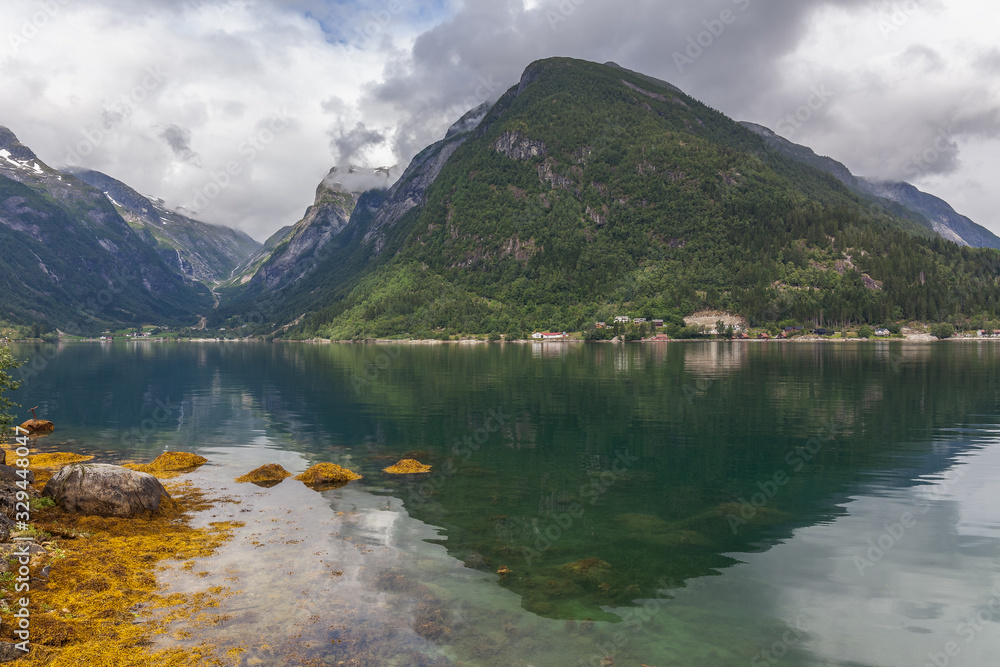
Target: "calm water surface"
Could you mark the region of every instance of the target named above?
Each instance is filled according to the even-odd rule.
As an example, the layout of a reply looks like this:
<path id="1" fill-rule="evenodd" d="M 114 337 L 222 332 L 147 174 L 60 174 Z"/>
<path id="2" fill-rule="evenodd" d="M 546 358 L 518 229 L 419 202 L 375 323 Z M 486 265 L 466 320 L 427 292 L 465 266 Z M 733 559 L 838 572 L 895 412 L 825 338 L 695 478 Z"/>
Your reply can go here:
<path id="1" fill-rule="evenodd" d="M 165 450 L 195 451 L 211 461 L 189 478 L 229 501 L 198 518 L 203 523 L 229 518 L 245 522 L 228 545 L 190 570 L 165 570 L 162 582 L 173 590 L 230 589 L 219 610 L 230 617 L 160 641 L 164 644 L 203 641 L 245 649 L 240 664 L 463 665 L 632 665 L 846 665 L 854 666 L 995 665 L 1000 657 L 1000 458 L 998 419 L 1000 343 L 740 344 L 709 344 L 437 346 L 117 343 L 14 347 L 16 355 L 30 360 L 17 401 L 58 424 L 46 447 L 95 454 L 100 461 L 148 460 Z M 290 479 L 268 490 L 231 481 L 260 464 L 278 462 L 294 474 L 325 460 L 359 471 L 365 479 L 319 494 Z M 435 466 L 430 475 L 391 477 L 380 470 L 406 455 Z"/>

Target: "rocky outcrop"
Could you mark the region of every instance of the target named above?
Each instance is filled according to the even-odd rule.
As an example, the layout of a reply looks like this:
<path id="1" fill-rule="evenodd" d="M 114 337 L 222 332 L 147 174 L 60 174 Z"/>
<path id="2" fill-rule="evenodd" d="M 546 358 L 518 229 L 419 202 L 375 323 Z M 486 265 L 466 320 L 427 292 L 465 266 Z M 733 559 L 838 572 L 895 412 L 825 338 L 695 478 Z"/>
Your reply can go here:
<path id="1" fill-rule="evenodd" d="M 19 428 L 27 432 L 28 435 L 48 434 L 54 432 L 54 425 L 51 421 L 34 419 L 29 419 L 20 425 Z"/>
<path id="2" fill-rule="evenodd" d="M 72 464 L 60 469 L 45 485 L 42 495 L 50 497 L 65 510 L 84 514 L 121 517 L 132 517 L 145 512 L 158 511 L 162 497 L 171 498 L 157 478 L 149 474 L 133 471 L 119 466 L 104 464 Z"/>
<path id="3" fill-rule="evenodd" d="M 490 146 L 495 150 L 514 160 L 527 160 L 548 154 L 545 142 L 529 139 L 519 131 L 506 131 Z"/>
<path id="4" fill-rule="evenodd" d="M 236 483 L 252 483 L 265 488 L 273 487 L 292 475 L 279 464 L 272 463 L 261 466 L 250 472 L 235 479 Z"/>

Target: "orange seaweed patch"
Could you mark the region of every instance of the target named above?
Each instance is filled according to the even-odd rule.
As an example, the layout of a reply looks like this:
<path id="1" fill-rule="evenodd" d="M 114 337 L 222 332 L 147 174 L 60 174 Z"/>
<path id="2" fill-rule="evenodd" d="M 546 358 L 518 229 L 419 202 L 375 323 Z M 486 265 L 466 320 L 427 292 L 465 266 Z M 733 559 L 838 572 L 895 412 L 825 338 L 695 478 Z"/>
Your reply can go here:
<path id="1" fill-rule="evenodd" d="M 279 464 L 267 464 L 257 468 L 250 472 L 235 479 L 236 483 L 253 483 L 266 488 L 276 485 L 292 475 Z"/>
<path id="2" fill-rule="evenodd" d="M 140 472 L 152 474 L 162 479 L 169 479 L 175 477 L 184 472 L 188 472 L 207 462 L 206 458 L 192 453 L 184 452 L 165 452 L 148 464 L 124 464 L 123 467 Z"/>
<path id="3" fill-rule="evenodd" d="M 353 480 L 361 479 L 361 476 L 346 468 L 333 463 L 318 463 L 294 478 L 311 487 L 335 487 L 342 486 Z"/>
<path id="4" fill-rule="evenodd" d="M 94 456 L 60 452 L 53 453 L 40 453 L 31 455 L 29 459 L 29 466 L 33 468 L 35 467 L 48 468 L 59 468 L 70 464 L 92 460 Z"/>
<path id="5" fill-rule="evenodd" d="M 59 537 L 45 544 L 49 552 L 37 555 L 31 560 L 32 586 L 30 600 L 32 652 L 18 663 L 33 666 L 87 665 L 93 667 L 162 665 L 166 667 L 221 664 L 212 646 L 204 645 L 186 650 L 151 651 L 154 635 L 167 631 L 172 620 L 194 618 L 212 608 L 224 590 L 214 589 L 196 594 L 162 596 L 157 588 L 156 571 L 170 560 L 186 561 L 209 556 L 231 537 L 239 522 L 222 522 L 198 529 L 191 527 L 191 513 L 212 507 L 199 490 L 188 484 L 168 487 L 174 500 L 164 500 L 159 511 L 149 517 L 131 519 L 77 515 L 55 508 L 38 511 L 33 515 L 34 526 Z M 13 607 L 0 610 L 0 641 L 19 641 L 14 635 Z M 13 582 L 0 581 L 0 595 L 10 599 Z M 151 619 L 143 610 L 168 607 L 170 612 Z M 41 577 L 38 572 L 48 564 L 48 578 Z"/>
<path id="6" fill-rule="evenodd" d="M 391 466 L 383 469 L 384 472 L 391 474 L 403 474 L 426 473 L 430 472 L 432 465 L 425 465 L 414 459 L 404 459 Z"/>

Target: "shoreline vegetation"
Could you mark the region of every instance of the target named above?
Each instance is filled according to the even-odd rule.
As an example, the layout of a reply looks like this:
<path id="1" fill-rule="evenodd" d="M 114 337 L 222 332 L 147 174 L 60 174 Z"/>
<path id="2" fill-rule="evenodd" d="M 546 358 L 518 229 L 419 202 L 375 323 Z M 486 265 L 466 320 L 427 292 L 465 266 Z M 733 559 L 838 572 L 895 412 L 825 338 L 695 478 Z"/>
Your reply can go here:
<path id="1" fill-rule="evenodd" d="M 26 529 L 10 532 L 30 547 L 28 591 L 18 587 L 18 562 L 13 541 L 0 544 L 0 645 L 16 644 L 14 611 L 17 598 L 27 596 L 30 613 L 30 651 L 15 663 L 28 666 L 92 665 L 184 667 L 195 664 L 221 664 L 214 646 L 202 643 L 192 648 L 155 649 L 157 636 L 182 633 L 226 619 L 213 611 L 229 590 L 219 585 L 189 593 L 170 592 L 156 576 L 167 569 L 193 570 L 231 539 L 240 522 L 220 521 L 196 528 L 192 525 L 196 514 L 227 502 L 239 502 L 226 497 L 209 499 L 204 491 L 178 476 L 195 469 L 161 457 L 149 464 L 127 464 L 122 467 L 144 471 L 161 480 L 169 496 L 162 496 L 157 510 L 126 517 L 88 515 L 64 510 L 41 493 L 46 483 L 63 466 L 90 460 L 95 457 L 41 450 L 32 442 L 28 468 L 35 477 L 29 488 L 31 515 Z M 1 453 L 12 456 L 17 445 L 4 441 Z"/>
<path id="2" fill-rule="evenodd" d="M 320 338 L 296 339 L 272 339 L 256 336 L 233 338 L 208 337 L 202 338 L 186 338 L 164 337 L 137 339 L 115 339 L 114 343 L 208 343 L 267 342 L 290 344 L 395 344 L 420 345 L 455 344 L 489 344 L 494 343 L 517 344 L 561 344 L 584 343 L 608 344 L 657 343 L 799 343 L 890 342 L 989 341 L 1000 341 L 1000 335 L 978 335 L 957 333 L 940 339 L 927 332 L 913 331 L 890 336 L 863 338 L 856 335 L 798 335 L 785 338 L 728 338 L 712 335 L 695 338 L 642 338 L 634 340 L 586 340 L 578 334 L 570 334 L 560 339 L 516 339 L 510 340 L 503 338 L 492 340 L 484 336 L 453 337 L 447 340 L 434 338 L 373 338 L 340 340 Z M 94 338 L 66 336 L 55 340 L 35 339 L 7 339 L 8 343 L 61 343 L 72 342 L 109 344 L 113 342 Z"/>
<path id="3" fill-rule="evenodd" d="M 923 342 L 939 340 L 1000 340 L 1000 323 L 983 319 L 933 323 L 917 321 L 887 323 L 877 327 L 865 324 L 824 326 L 809 322 L 782 321 L 753 325 L 741 316 L 721 311 L 699 311 L 689 316 L 668 321 L 645 318 L 617 318 L 625 322 L 591 322 L 574 329 L 563 329 L 560 335 L 523 330 L 515 333 L 469 333 L 452 330 L 421 331 L 415 336 L 409 334 L 365 336 L 346 338 L 302 337 L 277 334 L 263 335 L 255 332 L 223 329 L 194 330 L 188 329 L 172 330 L 152 325 L 88 336 L 68 334 L 58 329 L 38 336 L 13 338 L 0 335 L 0 343 L 96 342 L 100 343 L 175 342 L 380 343 L 415 344 L 427 345 L 445 343 L 471 344 L 475 343 L 664 342 L 696 341 L 701 342 L 753 341 L 768 342 L 838 342 L 869 340 Z"/>

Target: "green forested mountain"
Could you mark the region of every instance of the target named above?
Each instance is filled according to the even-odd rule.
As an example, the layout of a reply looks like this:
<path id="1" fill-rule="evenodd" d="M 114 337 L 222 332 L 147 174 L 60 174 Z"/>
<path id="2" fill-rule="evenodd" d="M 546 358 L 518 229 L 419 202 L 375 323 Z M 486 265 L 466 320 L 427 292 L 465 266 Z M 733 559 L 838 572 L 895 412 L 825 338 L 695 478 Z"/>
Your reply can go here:
<path id="1" fill-rule="evenodd" d="M 529 65 L 520 83 L 503 95 L 474 130 L 427 148 L 373 212 L 368 208 L 353 217 L 313 272 L 285 292 L 256 291 L 251 301 L 272 303 L 268 314 L 277 322 L 300 321 L 287 335 L 343 338 L 400 335 L 425 336 L 436 332 L 519 333 L 535 328 L 574 330 L 618 314 L 671 317 L 706 308 L 734 311 L 757 323 L 792 319 L 830 324 L 910 319 L 943 320 L 960 315 L 998 315 L 1000 253 L 948 243 L 919 222 L 849 190 L 831 175 L 780 154 L 757 134 L 675 89 L 617 67 L 566 59 L 550 59 Z M 236 297 L 220 310 L 220 320 L 238 323 L 247 309 Z"/>

